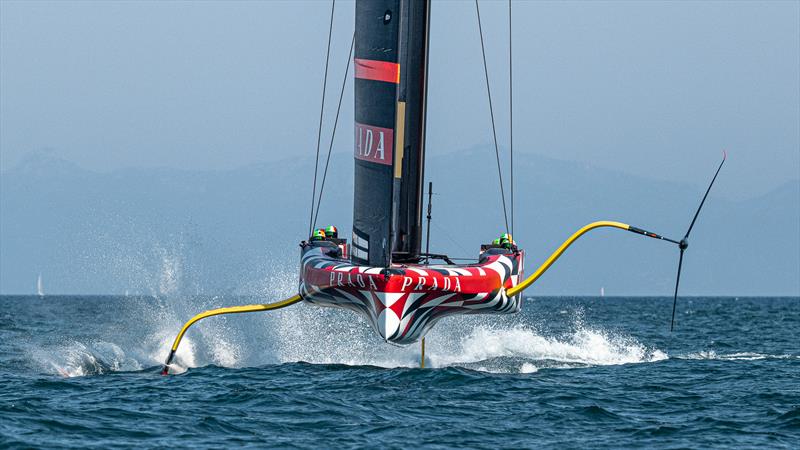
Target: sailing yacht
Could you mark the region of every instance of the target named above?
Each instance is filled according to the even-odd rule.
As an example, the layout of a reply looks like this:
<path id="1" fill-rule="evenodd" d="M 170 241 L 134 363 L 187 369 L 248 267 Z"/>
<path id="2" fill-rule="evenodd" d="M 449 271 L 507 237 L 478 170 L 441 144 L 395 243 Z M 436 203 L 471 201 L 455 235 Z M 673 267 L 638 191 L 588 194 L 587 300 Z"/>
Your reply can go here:
<path id="1" fill-rule="evenodd" d="M 453 264 L 446 255 L 431 255 L 422 252 L 422 207 L 424 171 L 430 1 L 358 1 L 356 5 L 354 53 L 355 136 L 354 161 L 355 165 L 352 242 L 337 238 L 302 242 L 300 294 L 308 303 L 348 309 L 362 314 L 383 339 L 393 344 L 409 344 L 417 341 L 442 317 L 461 314 L 505 314 L 519 312 L 522 301 L 521 295 L 508 296 L 505 291 L 515 286 L 522 274 L 524 252 L 514 245 L 500 246 L 485 245 L 474 264 Z M 427 264 L 432 258 L 441 259 L 444 264 Z"/>
<path id="2" fill-rule="evenodd" d="M 37 281 L 37 295 L 40 297 L 44 297 L 45 293 L 44 292 L 42 274 L 41 276 L 41 272 L 38 276 Z"/>
<path id="3" fill-rule="evenodd" d="M 421 341 L 421 366 L 424 366 L 424 336 L 439 320 L 447 316 L 471 314 L 511 314 L 521 311 L 523 291 L 533 285 L 576 240 L 592 230 L 609 227 L 623 230 L 676 245 L 680 249 L 670 324 L 673 328 L 683 258 L 691 231 L 726 158 L 725 153 L 683 238 L 673 239 L 621 222 L 601 220 L 587 224 L 573 233 L 529 275 L 523 277 L 524 253 L 511 238 L 507 219 L 505 240 L 482 245 L 476 251 L 476 259 L 468 264 L 456 264 L 446 255 L 430 253 L 422 250 L 422 204 L 424 180 L 430 0 L 356 0 L 353 44 L 354 92 L 355 98 L 353 224 L 349 241 L 339 237 L 337 227 L 328 227 L 330 234 L 316 227 L 313 199 L 308 241 L 301 241 L 301 264 L 297 294 L 278 302 L 224 307 L 201 312 L 186 322 L 176 336 L 162 369 L 165 376 L 187 330 L 198 321 L 212 316 L 275 310 L 302 302 L 354 311 L 364 316 L 378 334 L 388 343 L 403 345 Z M 496 137 L 494 132 L 498 166 L 498 179 L 505 212 L 505 201 Z M 490 108 L 492 103 L 484 53 L 484 69 Z M 483 45 L 479 6 L 476 1 L 476 14 Z M 511 6 L 509 2 L 509 58 L 511 34 Z M 469 201 L 469 192 L 465 192 L 461 201 Z M 314 197 L 316 193 L 316 169 L 314 175 Z M 331 31 L 333 24 L 333 4 L 331 10 Z M 430 221 L 430 196 L 427 216 Z"/>

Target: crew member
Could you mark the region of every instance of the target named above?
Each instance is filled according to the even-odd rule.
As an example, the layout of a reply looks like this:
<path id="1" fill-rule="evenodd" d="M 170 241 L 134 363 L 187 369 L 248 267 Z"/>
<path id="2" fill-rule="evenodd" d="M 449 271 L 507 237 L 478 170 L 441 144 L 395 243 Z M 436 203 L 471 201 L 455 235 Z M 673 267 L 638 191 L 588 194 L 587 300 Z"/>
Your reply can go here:
<path id="1" fill-rule="evenodd" d="M 338 239 L 338 230 L 336 226 L 330 225 L 324 229 L 325 235 L 326 238 L 331 239 Z"/>
<path id="2" fill-rule="evenodd" d="M 504 233 L 498 238 L 500 246 L 506 249 L 511 250 L 515 250 L 516 245 L 515 244 L 512 237 L 509 233 Z"/>
<path id="3" fill-rule="evenodd" d="M 326 234 L 324 229 L 317 229 L 315 230 L 314 230 L 311 237 L 310 238 L 311 241 L 324 241 L 326 238 Z"/>

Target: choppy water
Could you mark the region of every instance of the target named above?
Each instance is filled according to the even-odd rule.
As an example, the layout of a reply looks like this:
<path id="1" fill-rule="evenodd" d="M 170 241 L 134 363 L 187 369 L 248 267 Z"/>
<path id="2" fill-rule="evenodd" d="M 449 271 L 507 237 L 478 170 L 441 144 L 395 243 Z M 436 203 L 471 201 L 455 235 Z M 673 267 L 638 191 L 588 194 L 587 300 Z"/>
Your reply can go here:
<path id="1" fill-rule="evenodd" d="M 177 361 L 187 371 L 166 378 L 157 374 L 169 344 L 183 321 L 200 310 L 223 305 L 270 301 L 276 299 L 207 297 L 0 297 L 0 447 L 225 447 L 240 446 L 359 447 L 601 447 L 799 447 L 800 441 L 800 298 L 682 298 L 675 333 L 668 333 L 671 298 L 529 298 L 519 316 L 445 319 L 427 337 L 427 369 L 419 369 L 419 347 L 397 348 L 379 342 L 363 320 L 350 313 L 300 305 L 279 312 L 209 318 L 190 329 Z"/>

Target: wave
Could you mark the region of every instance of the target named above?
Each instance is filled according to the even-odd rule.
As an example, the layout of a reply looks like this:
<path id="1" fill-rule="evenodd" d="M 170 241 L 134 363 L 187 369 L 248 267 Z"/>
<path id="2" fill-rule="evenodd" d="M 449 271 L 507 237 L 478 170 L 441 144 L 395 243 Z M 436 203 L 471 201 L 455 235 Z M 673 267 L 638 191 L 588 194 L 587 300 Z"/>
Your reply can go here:
<path id="1" fill-rule="evenodd" d="M 526 325 L 517 325 L 510 328 L 480 326 L 472 330 L 466 338 L 462 339 L 456 351 L 432 355 L 432 359 L 440 366 L 454 366 L 468 364 L 490 372 L 509 372 L 530 373 L 542 368 L 567 368 L 641 363 L 661 361 L 668 358 L 667 354 L 657 349 L 650 349 L 632 337 L 591 328 L 578 321 L 573 324 L 574 331 L 564 336 L 543 336 L 534 329 Z M 506 362 L 516 360 L 520 362 L 519 368 L 503 366 Z M 495 362 L 501 365 L 486 364 L 486 362 Z"/>
<path id="2" fill-rule="evenodd" d="M 188 369 L 210 365 L 229 368 L 254 367 L 266 364 L 303 363 L 326 365 L 332 364 L 389 368 L 414 368 L 419 366 L 420 351 L 418 346 L 398 347 L 388 345 L 371 335 L 372 331 L 353 314 L 302 305 L 294 312 L 284 311 L 280 317 L 265 318 L 261 322 L 272 326 L 272 337 L 264 339 L 251 338 L 245 333 L 235 333 L 240 338 L 225 334 L 231 330 L 224 324 L 211 325 L 202 330 L 192 330 L 182 343 L 175 362 L 171 367 L 173 373 L 182 373 Z M 573 330 L 560 336 L 544 336 L 527 324 L 492 325 L 484 318 L 468 327 L 456 320 L 429 333 L 425 367 L 434 368 L 458 367 L 487 373 L 530 374 L 545 369 L 562 369 L 659 362 L 670 358 L 664 351 L 646 346 L 630 336 L 589 327 L 580 321 L 573 323 Z M 176 330 L 163 328 L 151 335 L 143 347 L 127 348 L 108 341 L 92 341 L 87 344 L 75 341 L 63 345 L 33 350 L 31 354 L 40 371 L 66 377 L 100 375 L 116 372 L 139 371 L 162 364 Z M 784 354 L 776 355 L 751 352 L 720 354 L 713 351 L 701 351 L 673 357 L 682 360 L 750 361 L 777 359 L 800 359 L 800 356 Z M 346 321 L 349 325 L 342 327 L 338 321 Z M 452 335 L 457 328 L 462 336 Z"/>
<path id="3" fill-rule="evenodd" d="M 75 377 L 106 374 L 113 372 L 142 370 L 142 366 L 137 359 L 126 354 L 124 350 L 116 344 L 100 341 L 87 345 L 80 342 L 72 342 L 68 344 L 51 348 L 34 350 L 32 354 L 34 361 L 44 372 L 59 375 L 65 377 Z"/>
<path id="4" fill-rule="evenodd" d="M 302 304 L 293 310 L 281 311 L 272 316 L 263 315 L 250 321 L 238 321 L 237 327 L 218 319 L 208 320 L 193 327 L 183 340 L 171 369 L 173 373 L 180 373 L 190 368 L 212 365 L 233 368 L 285 363 L 339 364 L 388 368 L 414 368 L 420 365 L 420 350 L 418 346 L 398 347 L 389 345 L 377 338 L 367 324 L 355 314 Z M 543 369 L 556 369 L 655 362 L 669 358 L 663 351 L 649 348 L 632 337 L 588 327 L 581 322 L 573 323 L 573 331 L 561 336 L 544 336 L 527 324 L 492 324 L 492 318 L 483 317 L 478 319 L 455 319 L 440 324 L 427 337 L 426 368 L 460 367 L 483 372 L 531 374 Z M 162 324 L 143 338 L 126 339 L 124 345 L 99 340 L 88 344 L 76 342 L 37 351 L 34 356 L 45 372 L 69 377 L 105 374 L 120 371 L 136 371 L 159 365 L 165 358 L 177 328 Z M 163 311 L 152 316 L 164 318 Z M 139 325 L 146 325 L 148 320 L 140 320 Z"/>
<path id="5" fill-rule="evenodd" d="M 783 354 L 775 355 L 750 352 L 741 352 L 726 354 L 719 354 L 711 349 L 707 351 L 702 351 L 676 357 L 679 359 L 694 360 L 709 360 L 732 361 L 751 361 L 762 360 L 785 359 L 800 359 L 800 356 L 796 355 Z"/>
<path id="6" fill-rule="evenodd" d="M 301 304 L 271 313 L 213 317 L 199 322 L 184 336 L 172 367 L 172 372 L 184 372 L 187 368 L 211 365 L 234 368 L 298 362 L 385 367 L 418 367 L 420 363 L 420 346 L 394 347 L 379 339 L 364 319 L 352 312 Z M 131 285 L 152 295 L 155 301 L 132 301 L 115 314 L 124 315 L 130 325 L 113 337 L 107 332 L 80 338 L 62 348 L 57 346 L 38 353 L 40 360 L 58 374 L 69 376 L 91 375 L 160 365 L 166 357 L 175 335 L 186 320 L 203 310 L 243 302 L 242 298 L 231 299 L 209 296 L 183 295 L 190 291 L 203 291 L 197 262 L 193 260 L 193 240 L 179 235 L 174 241 L 156 242 L 133 249 L 122 245 L 113 257 L 104 259 L 122 276 L 132 277 Z M 652 362 L 668 358 L 664 352 L 649 348 L 632 337 L 584 325 L 579 313 L 572 320 L 570 332 L 555 337 L 542 334 L 523 315 L 454 317 L 441 321 L 427 336 L 426 367 L 453 367 L 500 373 L 533 373 L 543 368 L 560 368 Z M 260 267 L 253 267 L 253 273 L 263 274 L 241 281 L 243 292 L 251 295 L 247 302 L 270 302 L 290 295 L 297 289 L 297 275 L 293 265 L 294 255 L 265 255 Z"/>
<path id="7" fill-rule="evenodd" d="M 301 304 L 282 310 L 268 313 L 213 317 L 195 324 L 183 339 L 171 369 L 174 374 L 190 368 L 211 365 L 233 368 L 300 362 L 393 368 L 414 368 L 420 365 L 420 346 L 395 347 L 378 338 L 364 319 L 352 312 Z M 275 270 L 276 265 L 266 262 L 261 281 L 244 283 L 257 294 L 246 299 L 184 295 L 191 270 L 182 255 L 182 246 L 155 246 L 156 268 L 148 277 L 153 297 L 140 301 L 130 300 L 114 314 L 125 316 L 125 322 L 132 324 L 121 332 L 117 329 L 36 352 L 36 361 L 48 372 L 66 376 L 94 375 L 159 366 L 165 359 L 176 333 L 187 319 L 206 309 L 243 302 L 267 302 L 286 297 L 296 290 L 297 278 L 294 270 Z M 665 352 L 642 343 L 633 336 L 585 324 L 580 311 L 564 311 L 569 331 L 554 335 L 540 332 L 531 318 L 524 315 L 451 317 L 440 322 L 427 336 L 426 368 L 460 367 L 486 372 L 531 374 L 540 370 L 658 362 L 669 358 Z M 757 354 L 738 354 L 742 358 L 761 356 Z M 700 359 L 706 357 L 699 353 L 686 357 Z"/>

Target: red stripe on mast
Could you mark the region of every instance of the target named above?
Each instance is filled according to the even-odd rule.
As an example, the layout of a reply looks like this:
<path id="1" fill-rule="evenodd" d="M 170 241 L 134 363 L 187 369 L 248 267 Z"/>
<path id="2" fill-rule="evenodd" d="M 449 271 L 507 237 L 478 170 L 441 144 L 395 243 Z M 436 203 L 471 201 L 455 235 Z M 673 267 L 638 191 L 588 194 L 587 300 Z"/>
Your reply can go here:
<path id="1" fill-rule="evenodd" d="M 381 61 L 362 59 L 356 58 L 354 61 L 356 78 L 393 83 L 398 85 L 400 77 L 400 65 L 396 63 Z"/>

